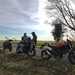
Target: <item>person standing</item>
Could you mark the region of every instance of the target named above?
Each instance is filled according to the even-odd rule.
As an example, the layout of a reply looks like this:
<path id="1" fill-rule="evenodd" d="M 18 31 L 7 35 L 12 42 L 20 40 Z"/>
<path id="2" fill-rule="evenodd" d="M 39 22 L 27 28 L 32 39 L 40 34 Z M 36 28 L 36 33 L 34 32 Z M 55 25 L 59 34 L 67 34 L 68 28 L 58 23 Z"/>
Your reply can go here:
<path id="1" fill-rule="evenodd" d="M 32 49 L 34 53 L 33 54 L 34 57 L 36 54 L 36 48 L 35 48 L 37 44 L 37 36 L 35 32 L 30 33 L 32 34 Z"/>
<path id="2" fill-rule="evenodd" d="M 32 41 L 36 47 L 37 41 L 37 36 L 35 32 L 32 32 Z"/>
<path id="3" fill-rule="evenodd" d="M 24 33 L 23 37 L 22 35 L 22 40 L 24 41 L 28 40 L 26 39 L 28 38 L 27 33 Z"/>

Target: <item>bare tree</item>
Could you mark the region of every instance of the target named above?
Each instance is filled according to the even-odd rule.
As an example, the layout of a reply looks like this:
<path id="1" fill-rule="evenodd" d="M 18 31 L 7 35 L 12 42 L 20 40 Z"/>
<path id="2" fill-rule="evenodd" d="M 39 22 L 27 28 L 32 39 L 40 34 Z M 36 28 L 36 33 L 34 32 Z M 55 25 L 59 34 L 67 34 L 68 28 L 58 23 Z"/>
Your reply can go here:
<path id="1" fill-rule="evenodd" d="M 48 0 L 48 3 L 49 1 L 47 8 L 46 6 L 48 14 L 52 14 L 51 13 L 50 11 L 54 11 L 54 16 L 55 18 L 59 17 L 62 21 L 62 23 L 65 27 L 66 26 L 72 30 L 75 31 L 75 17 L 74 10 L 72 8 L 70 0 Z M 50 3 L 50 4 L 49 5 L 49 3 Z M 52 16 L 53 18 L 53 15 Z"/>

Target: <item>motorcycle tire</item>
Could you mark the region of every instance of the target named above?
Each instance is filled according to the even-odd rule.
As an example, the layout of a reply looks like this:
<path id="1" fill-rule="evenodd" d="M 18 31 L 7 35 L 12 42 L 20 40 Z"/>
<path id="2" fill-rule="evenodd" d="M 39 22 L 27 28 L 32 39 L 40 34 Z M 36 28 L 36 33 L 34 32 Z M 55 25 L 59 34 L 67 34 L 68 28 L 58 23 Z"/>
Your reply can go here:
<path id="1" fill-rule="evenodd" d="M 75 51 L 74 50 L 70 52 L 68 56 L 68 58 L 71 64 L 75 64 Z"/>
<path id="2" fill-rule="evenodd" d="M 50 59 L 51 58 L 51 54 L 50 56 L 46 51 L 47 50 L 43 50 L 41 53 L 41 57 L 44 59 Z"/>
<path id="3" fill-rule="evenodd" d="M 17 54 L 23 53 L 23 52 L 21 48 L 17 48 L 16 51 Z"/>
<path id="4" fill-rule="evenodd" d="M 35 50 L 31 50 L 30 52 L 29 50 L 29 55 L 31 56 L 35 56 L 36 55 L 36 51 Z"/>

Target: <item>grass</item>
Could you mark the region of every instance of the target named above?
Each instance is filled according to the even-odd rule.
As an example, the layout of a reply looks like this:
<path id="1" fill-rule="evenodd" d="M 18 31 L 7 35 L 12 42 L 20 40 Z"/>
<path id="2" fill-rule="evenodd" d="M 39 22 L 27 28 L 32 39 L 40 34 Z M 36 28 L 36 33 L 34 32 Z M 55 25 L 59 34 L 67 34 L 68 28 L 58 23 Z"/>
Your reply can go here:
<path id="1" fill-rule="evenodd" d="M 75 65 L 69 64 L 65 64 L 67 63 L 62 62 L 62 59 L 50 60 L 45 60 L 47 59 L 44 60 L 39 58 L 39 59 L 32 58 L 21 56 L 16 56 L 16 54 L 13 54 L 9 55 L 11 56 L 7 55 L 7 61 L 1 64 L 0 65 L 0 75 L 75 75 Z"/>
<path id="2" fill-rule="evenodd" d="M 6 60 L 2 60 L 1 59 L 3 59 L 2 56 L 2 54 L 0 54 L 0 59 L 2 61 L 2 63 L 0 63 L 0 75 L 75 75 L 75 65 L 69 64 L 66 63 L 61 60 L 63 59 L 50 60 L 42 59 L 37 57 L 36 59 L 34 58 L 23 56 L 24 55 L 19 56 L 15 54 L 12 54 L 6 55 Z M 38 42 L 37 46 L 40 47 L 40 45 L 44 43 L 44 41 L 42 42 L 43 41 L 38 41 Z M 14 43 L 16 44 L 15 41 Z"/>
<path id="3" fill-rule="evenodd" d="M 39 60 L 36 60 L 37 59 L 29 58 L 29 57 L 23 57 L 22 55 L 21 57 L 20 56 L 16 56 L 16 55 L 13 56 L 13 55 L 11 57 L 9 56 L 7 57 L 7 61 L 2 64 L 0 64 L 0 75 L 46 75 L 49 72 L 47 71 L 47 65 L 46 65 L 47 63 L 43 63 L 43 61 L 40 59 Z M 12 58 L 10 59 L 10 58 Z M 41 69 L 39 70 L 39 69 Z M 16 57 L 16 58 L 15 58 Z M 19 58 L 20 57 L 20 58 Z"/>

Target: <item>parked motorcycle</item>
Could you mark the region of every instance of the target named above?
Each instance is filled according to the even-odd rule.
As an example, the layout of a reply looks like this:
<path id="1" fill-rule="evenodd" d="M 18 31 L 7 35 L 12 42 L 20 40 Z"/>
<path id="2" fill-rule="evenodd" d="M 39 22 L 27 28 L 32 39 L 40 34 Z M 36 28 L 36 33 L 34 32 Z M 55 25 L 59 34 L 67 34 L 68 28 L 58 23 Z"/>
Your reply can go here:
<path id="1" fill-rule="evenodd" d="M 16 53 L 19 54 L 23 53 L 29 56 L 35 56 L 36 54 L 35 47 L 33 43 L 32 42 L 30 43 L 28 42 L 26 43 L 22 41 L 21 41 L 17 44 Z"/>
<path id="2" fill-rule="evenodd" d="M 68 58 L 70 62 L 70 63 L 75 64 L 75 48 L 74 48 L 67 43 L 66 46 L 65 44 L 63 48 L 57 48 L 54 46 L 52 46 L 47 43 L 45 43 L 45 44 L 41 46 L 42 51 L 41 52 L 41 57 L 43 58 L 50 59 L 52 57 L 57 58 L 58 57 L 62 58 L 64 54 L 65 56 L 68 52 Z"/>

